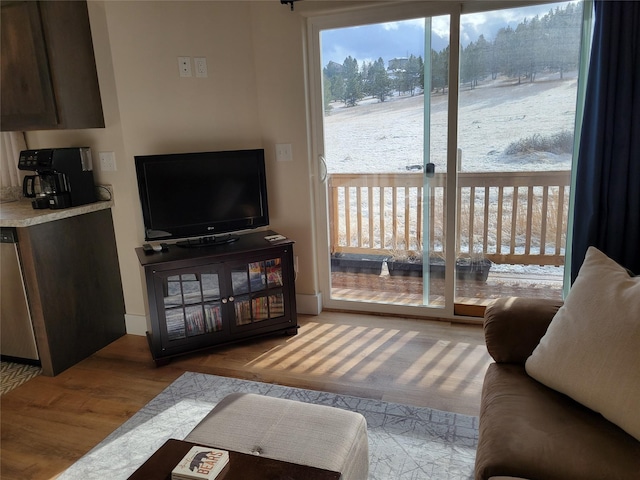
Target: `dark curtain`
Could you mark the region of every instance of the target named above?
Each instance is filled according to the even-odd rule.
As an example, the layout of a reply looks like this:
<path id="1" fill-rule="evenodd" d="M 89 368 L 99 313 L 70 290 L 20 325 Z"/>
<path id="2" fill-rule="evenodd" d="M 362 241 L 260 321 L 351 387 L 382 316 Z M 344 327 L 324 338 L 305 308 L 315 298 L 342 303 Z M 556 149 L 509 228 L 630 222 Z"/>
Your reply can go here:
<path id="1" fill-rule="evenodd" d="M 593 43 L 587 82 L 584 116 L 577 164 L 571 268 L 571 280 L 574 281 L 589 246 L 594 246 L 625 267 L 636 273 L 640 273 L 640 2 L 626 1 L 595 0 L 595 7 Z"/>

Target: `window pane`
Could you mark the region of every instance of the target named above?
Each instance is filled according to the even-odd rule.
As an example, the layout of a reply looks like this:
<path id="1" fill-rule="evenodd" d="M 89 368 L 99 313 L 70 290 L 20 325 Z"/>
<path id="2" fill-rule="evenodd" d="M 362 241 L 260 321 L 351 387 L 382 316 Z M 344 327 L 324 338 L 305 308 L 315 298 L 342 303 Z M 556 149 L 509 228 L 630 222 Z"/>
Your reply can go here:
<path id="1" fill-rule="evenodd" d="M 539 294 L 561 299 L 562 279 L 576 105 L 582 14 L 582 4 L 574 2 L 463 15 L 460 22 L 464 40 L 461 45 L 460 74 L 458 158 L 459 184 L 458 242 L 461 262 L 457 276 L 460 280 L 465 268 L 483 269 L 486 260 L 491 260 L 492 281 L 501 286 L 518 285 L 524 294 Z M 456 295 L 460 297 L 476 297 L 463 282 L 458 282 Z M 495 297 L 504 293 L 499 289 L 495 289 Z"/>
<path id="2" fill-rule="evenodd" d="M 442 276 L 429 282 L 438 284 L 425 289 L 423 259 L 425 252 L 444 251 L 444 211 L 442 182 L 446 173 L 448 116 L 449 16 L 440 16 L 322 31 L 322 50 L 324 109 L 324 147 L 328 176 L 330 210 L 331 290 L 332 299 L 443 307 L 444 281 Z M 429 192 L 424 189 L 424 164 L 434 162 L 440 178 L 431 181 Z M 410 277 L 399 276 L 394 268 L 398 262 L 411 259 L 417 273 Z M 428 225 L 429 241 L 425 243 L 424 225 Z"/>

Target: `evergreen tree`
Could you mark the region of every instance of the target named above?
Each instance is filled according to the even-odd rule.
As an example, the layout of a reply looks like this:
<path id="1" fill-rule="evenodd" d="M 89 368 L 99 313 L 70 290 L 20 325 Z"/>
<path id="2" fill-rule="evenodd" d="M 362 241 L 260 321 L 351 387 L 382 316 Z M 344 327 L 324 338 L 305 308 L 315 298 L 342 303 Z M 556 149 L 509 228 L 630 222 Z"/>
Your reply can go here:
<path id="1" fill-rule="evenodd" d="M 525 58 L 524 65 L 524 72 L 531 82 L 535 81 L 535 77 L 538 71 L 544 69 L 544 61 L 541 50 L 542 48 L 542 25 L 537 15 L 529 22 L 524 23 L 525 27 L 521 33 L 522 40 L 521 55 Z"/>
<path id="2" fill-rule="evenodd" d="M 342 100 L 344 95 L 344 89 L 343 66 L 331 60 L 323 70 L 323 78 L 327 78 L 331 94 L 331 101 Z"/>
<path id="3" fill-rule="evenodd" d="M 372 62 L 365 63 L 363 60 L 362 67 L 360 74 L 362 79 L 362 92 L 363 96 L 374 96 L 373 87 L 374 79 L 373 77 L 374 73 L 372 69 Z"/>
<path id="4" fill-rule="evenodd" d="M 380 57 L 377 61 L 373 63 L 369 71 L 373 80 L 371 86 L 371 95 L 378 99 L 380 102 L 384 102 L 393 93 L 391 80 L 388 75 L 385 67 L 384 60 Z"/>
<path id="5" fill-rule="evenodd" d="M 331 89 L 331 80 L 326 73 L 326 69 L 323 69 L 323 105 L 325 114 L 329 114 L 332 108 L 331 103 L 333 101 Z"/>
<path id="6" fill-rule="evenodd" d="M 510 26 L 499 30 L 496 36 L 495 43 L 496 56 L 498 63 L 498 68 L 501 73 L 511 78 L 516 77 L 519 72 L 517 64 L 517 46 L 515 40 L 515 32 Z"/>
<path id="7" fill-rule="evenodd" d="M 460 80 L 464 83 L 469 83 L 471 88 L 477 86 L 483 67 L 478 44 L 471 42 L 467 47 L 462 49 L 461 56 Z"/>
<path id="8" fill-rule="evenodd" d="M 556 7 L 540 18 L 526 19 L 514 29 L 509 26 L 499 29 L 493 41 L 489 41 L 482 35 L 474 42 L 461 49 L 460 66 L 460 81 L 469 83 L 472 89 L 490 75 L 494 81 L 500 74 L 521 81 L 524 77 L 533 83 L 540 72 L 558 72 L 561 80 L 567 70 L 576 68 L 579 60 L 580 36 L 582 24 L 582 5 L 571 3 L 563 9 Z M 360 70 L 356 60 L 349 56 L 341 65 L 331 61 L 324 69 L 325 104 L 341 99 L 347 106 L 354 106 L 366 95 L 371 95 L 383 102 L 392 94 L 392 88 L 396 88 L 399 93 L 410 92 L 413 96 L 418 88 L 424 89 L 425 66 L 421 57 L 411 55 L 407 58 L 389 59 L 389 69 L 385 70 L 382 57 L 372 63 L 363 62 Z M 431 85 L 432 91 L 445 93 L 448 86 L 449 62 L 449 46 L 439 52 L 431 51 L 430 65 Z"/>
<path id="9" fill-rule="evenodd" d="M 337 101 L 335 100 L 340 100 L 344 101 L 346 88 L 345 83 L 344 77 L 341 75 L 337 77 L 334 77 L 331 83 L 331 94 L 332 100 Z"/>
<path id="10" fill-rule="evenodd" d="M 478 64 L 475 75 L 476 86 L 478 81 L 482 80 L 488 76 L 491 72 L 492 56 L 493 46 L 485 38 L 481 33 L 476 43 L 476 54 L 478 58 Z"/>
<path id="11" fill-rule="evenodd" d="M 579 5 L 570 3 L 563 10 L 559 7 L 551 10 L 541 18 L 536 16 L 531 20 L 526 19 L 517 26 L 516 31 L 509 27 L 501 29 L 494 40 L 492 58 L 496 60 L 491 69 L 493 79 L 500 73 L 510 78 L 518 78 L 519 84 L 523 77 L 532 82 L 540 71 L 558 72 L 562 80 L 565 71 L 576 68 L 578 62 L 580 43 L 580 33 L 582 18 L 582 11 Z"/>
<path id="12" fill-rule="evenodd" d="M 409 92 L 411 96 L 415 95 L 416 90 L 421 84 L 420 80 L 423 73 L 424 65 L 421 57 L 417 57 L 412 54 L 408 60 L 406 69 L 403 73 L 403 83 L 405 90 Z"/>
<path id="13" fill-rule="evenodd" d="M 555 12 L 549 11 L 548 28 L 548 35 L 553 46 L 553 50 L 551 68 L 559 73 L 562 80 L 565 71 L 576 67 L 579 59 L 581 21 L 582 13 L 580 9 L 573 4 L 568 4 L 564 11 L 557 8 Z"/>
<path id="14" fill-rule="evenodd" d="M 359 100 L 363 99 L 362 86 L 362 78 L 359 71 L 357 60 L 350 56 L 345 59 L 343 66 L 343 73 L 345 85 L 344 92 L 342 100 L 346 106 L 356 106 Z"/>
<path id="15" fill-rule="evenodd" d="M 448 86 L 449 64 L 449 45 L 446 48 L 439 52 L 432 50 L 431 53 L 431 73 L 432 89 L 437 92 L 440 89 L 443 95 Z"/>

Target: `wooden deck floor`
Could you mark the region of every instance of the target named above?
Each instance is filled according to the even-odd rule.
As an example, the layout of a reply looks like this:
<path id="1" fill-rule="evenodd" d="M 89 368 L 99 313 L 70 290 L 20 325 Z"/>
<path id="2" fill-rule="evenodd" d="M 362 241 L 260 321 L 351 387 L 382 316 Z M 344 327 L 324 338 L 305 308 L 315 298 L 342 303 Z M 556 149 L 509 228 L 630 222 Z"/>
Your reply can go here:
<path id="1" fill-rule="evenodd" d="M 506 296 L 522 296 L 539 298 L 562 299 L 562 270 L 558 268 L 556 274 L 490 272 L 486 282 L 476 281 L 457 281 L 455 304 L 478 305 L 483 306 L 493 299 Z M 406 305 L 422 305 L 423 297 L 423 277 L 409 277 L 391 276 L 384 270 L 380 275 L 368 273 L 332 272 L 332 298 L 342 300 L 376 302 Z M 444 280 L 431 280 L 431 302 L 436 305 L 444 302 Z"/>

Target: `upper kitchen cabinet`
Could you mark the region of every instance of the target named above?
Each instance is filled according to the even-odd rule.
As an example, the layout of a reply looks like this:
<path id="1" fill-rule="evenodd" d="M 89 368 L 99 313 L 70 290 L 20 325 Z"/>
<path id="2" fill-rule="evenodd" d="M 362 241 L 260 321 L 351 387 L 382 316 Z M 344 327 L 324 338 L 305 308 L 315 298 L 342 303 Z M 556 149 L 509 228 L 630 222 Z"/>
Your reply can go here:
<path id="1" fill-rule="evenodd" d="M 105 127 L 87 6 L 86 1 L 4 1 L 0 3 L 1 37 L 1 77 L 0 130 L 7 131 L 100 128 Z"/>

